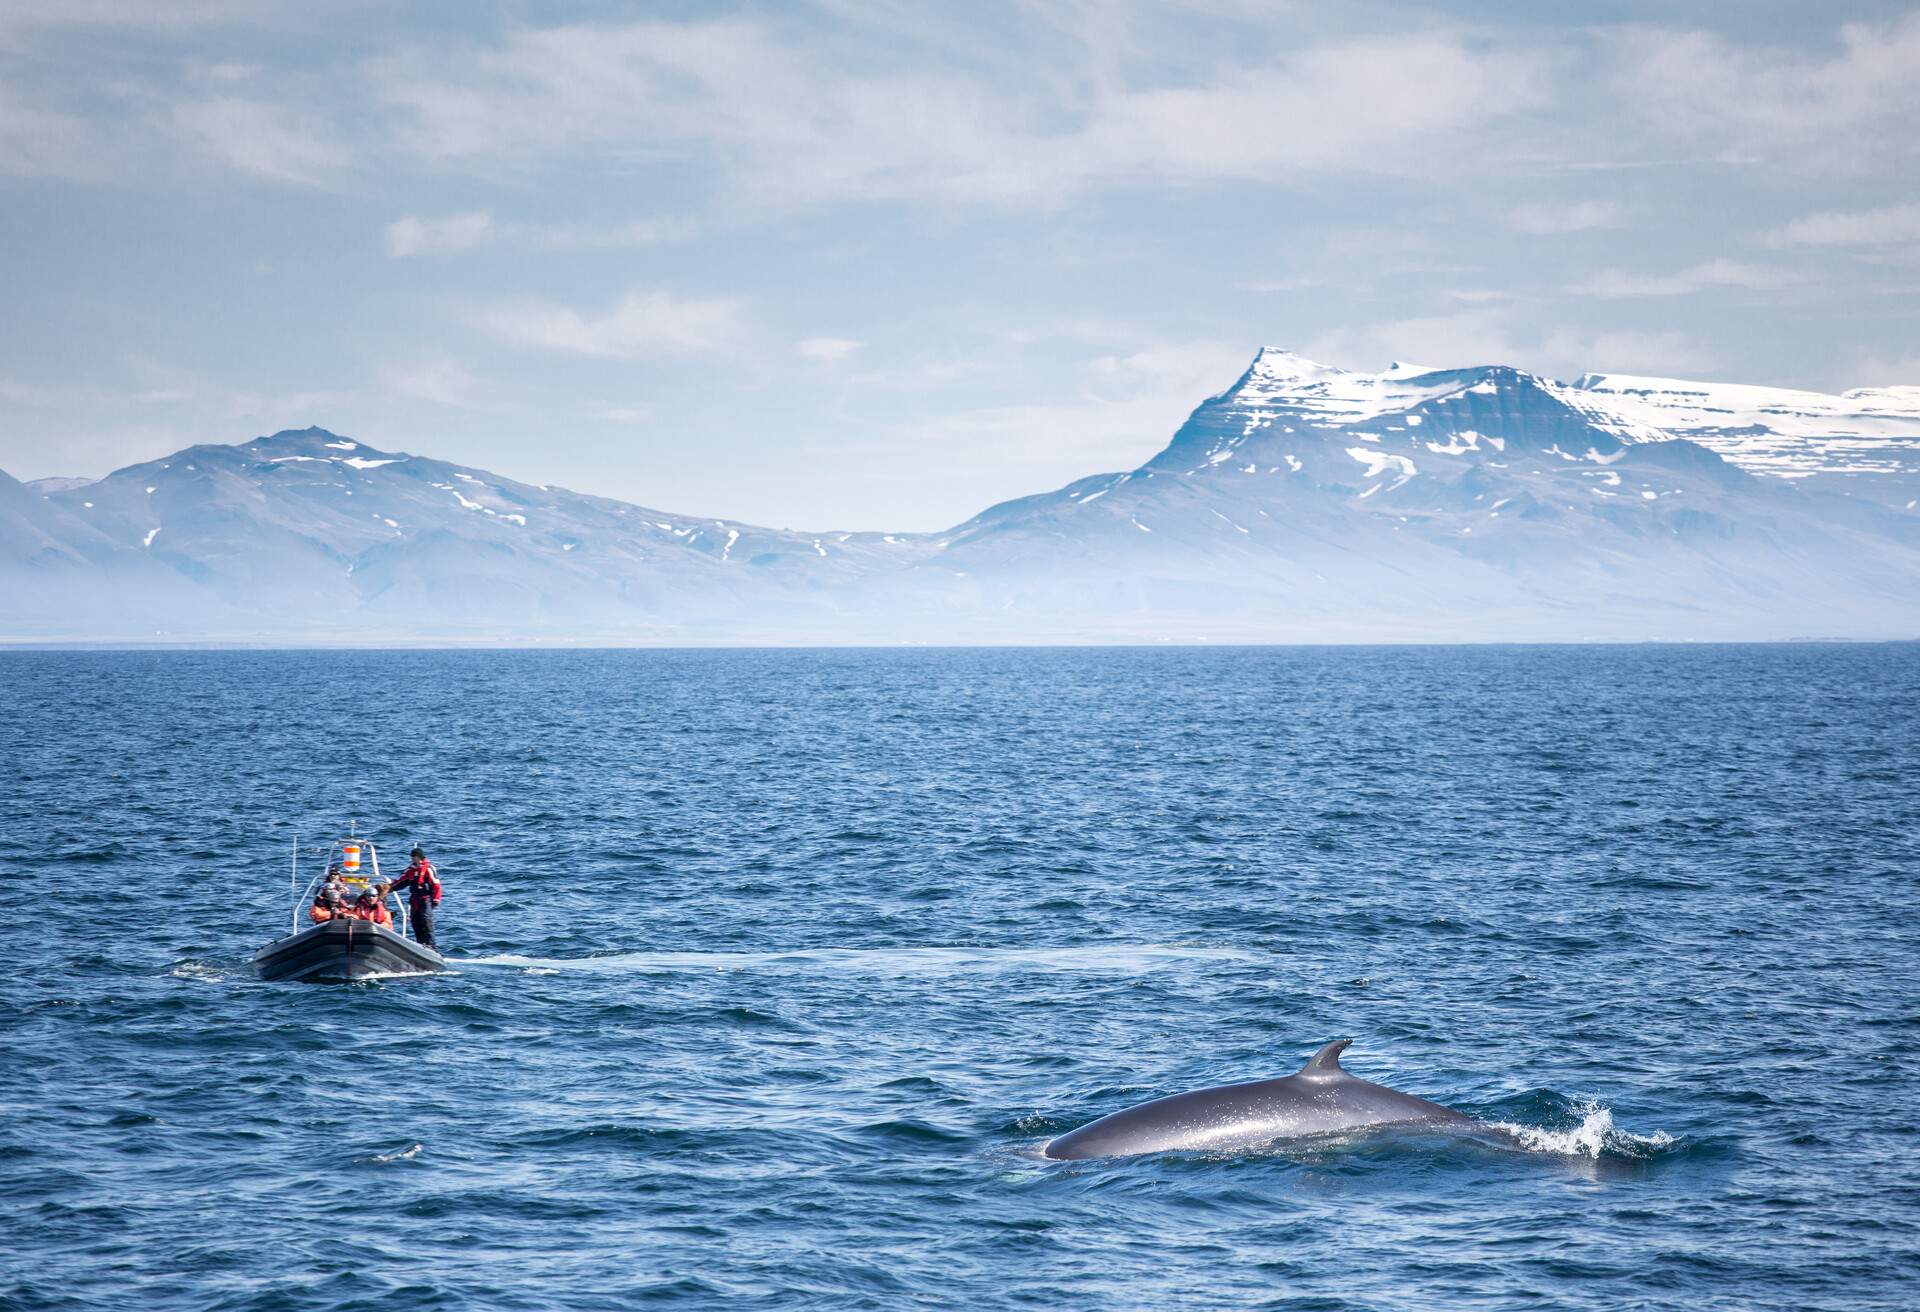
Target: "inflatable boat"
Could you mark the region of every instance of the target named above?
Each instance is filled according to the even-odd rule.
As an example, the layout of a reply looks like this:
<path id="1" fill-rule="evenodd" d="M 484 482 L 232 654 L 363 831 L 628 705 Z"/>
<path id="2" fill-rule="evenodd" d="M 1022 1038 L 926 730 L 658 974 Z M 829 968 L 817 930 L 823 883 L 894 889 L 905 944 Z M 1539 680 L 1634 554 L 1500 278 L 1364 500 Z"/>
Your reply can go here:
<path id="1" fill-rule="evenodd" d="M 312 879 L 294 896 L 289 935 L 260 948 L 252 960 L 262 980 L 300 982 L 340 982 L 442 971 L 446 963 L 438 952 L 410 938 L 407 909 L 390 890 L 381 897 L 392 918 L 392 927 L 349 916 L 314 922 L 311 911 L 329 880 L 339 883 L 349 904 L 369 887 L 378 893 L 382 885 L 375 846 L 367 840 L 351 837 L 333 842 Z M 292 887 L 298 889 L 299 846 L 295 843 Z"/>

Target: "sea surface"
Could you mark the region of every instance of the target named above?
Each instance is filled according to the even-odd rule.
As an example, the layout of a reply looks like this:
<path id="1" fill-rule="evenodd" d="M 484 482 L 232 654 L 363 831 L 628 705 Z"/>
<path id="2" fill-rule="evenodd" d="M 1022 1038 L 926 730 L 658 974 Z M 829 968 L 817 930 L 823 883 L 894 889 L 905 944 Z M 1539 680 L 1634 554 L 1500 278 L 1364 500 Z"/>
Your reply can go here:
<path id="1" fill-rule="evenodd" d="M 1044 1308 L 1900 1309 L 1920 1299 L 1920 645 L 1763 647 L 1137 650 L 17 653 L 0 656 L 0 871 L 7 949 L 0 977 L 0 1309 Z M 1333 1037 L 1353 1037 L 1348 1070 L 1472 1113 L 1484 1128 L 1082 1163 L 1043 1158 L 1049 1137 L 1151 1096 L 1290 1073 Z M 356 825 L 394 870 L 417 840 L 440 866 L 447 975 L 333 986 L 257 982 L 248 959 L 290 925 L 290 858 Z"/>

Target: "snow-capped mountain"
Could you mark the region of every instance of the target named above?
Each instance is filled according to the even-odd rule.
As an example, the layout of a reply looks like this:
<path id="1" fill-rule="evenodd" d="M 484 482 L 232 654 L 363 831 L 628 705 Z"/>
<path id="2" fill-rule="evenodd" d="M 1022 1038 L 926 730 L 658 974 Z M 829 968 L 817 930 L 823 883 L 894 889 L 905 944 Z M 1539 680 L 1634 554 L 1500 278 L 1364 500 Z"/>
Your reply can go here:
<path id="1" fill-rule="evenodd" d="M 1608 636 L 1912 631 L 1920 617 L 1920 517 L 1743 471 L 1700 445 L 1593 411 L 1574 388 L 1503 366 L 1440 370 L 1399 364 L 1380 374 L 1347 373 L 1271 348 L 1260 353 L 1236 385 L 1200 406 L 1164 450 L 1142 467 L 996 507 L 955 531 L 943 562 L 1010 580 L 1014 596 L 1038 611 L 1069 608 L 1075 595 L 1102 595 L 1110 614 L 1183 614 L 1244 637 L 1227 618 L 1285 613 L 1290 632 L 1306 636 Z"/>
<path id="2" fill-rule="evenodd" d="M 1752 473 L 1778 477 L 1819 479 L 1836 490 L 1879 496 L 1903 505 L 1920 494 L 1920 386 L 1861 389 L 1837 395 L 1753 386 L 1593 373 L 1581 377 L 1566 393 L 1569 401 L 1630 440 L 1662 440 L 1677 436 L 1698 442 Z"/>
<path id="3" fill-rule="evenodd" d="M 130 633 L 267 631 L 340 637 L 544 633 L 586 624 L 598 633 L 617 625 L 639 637 L 697 636 L 707 625 L 754 616 L 779 633 L 786 599 L 807 594 L 822 569 L 840 583 L 903 559 L 911 548 L 897 534 L 792 534 L 725 520 L 699 519 L 513 480 L 434 459 L 381 451 L 315 427 L 229 445 L 205 445 L 30 497 L 45 525 L 29 560 L 60 574 L 73 556 L 96 560 L 110 572 L 150 573 L 156 566 L 194 584 L 195 604 L 184 615 L 174 602 L 156 607 L 138 590 L 108 603 L 128 610 Z M 65 633 L 61 605 L 48 628 Z M 55 595 L 73 596 L 69 579 Z"/>
<path id="4" fill-rule="evenodd" d="M 662 641 L 1393 640 L 1911 636 L 1920 632 L 1920 517 L 1897 489 L 1917 490 L 1896 402 L 1914 388 L 1847 394 L 1822 410 L 1800 393 L 1770 392 L 1734 413 L 1731 390 L 1593 375 L 1569 385 L 1501 366 L 1352 373 L 1265 349 L 1233 387 L 1202 404 L 1163 450 L 1139 467 L 998 505 L 943 534 L 798 533 L 672 514 L 362 445 L 317 428 L 191 449 L 92 481 L 0 482 L 0 631 L 6 637 Z M 1664 415 L 1700 442 L 1652 422 Z"/>

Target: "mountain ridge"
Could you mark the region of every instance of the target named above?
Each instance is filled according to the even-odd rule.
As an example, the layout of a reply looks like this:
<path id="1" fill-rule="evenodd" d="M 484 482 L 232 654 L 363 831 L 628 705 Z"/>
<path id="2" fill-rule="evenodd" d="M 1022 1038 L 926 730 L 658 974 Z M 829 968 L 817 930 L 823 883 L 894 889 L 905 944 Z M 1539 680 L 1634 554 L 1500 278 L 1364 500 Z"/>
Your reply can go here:
<path id="1" fill-rule="evenodd" d="M 1442 369 L 1400 363 L 1373 375 L 1340 370 L 1278 348 L 1263 348 L 1231 386 L 1200 404 L 1164 447 L 1139 466 L 998 503 L 942 533 L 802 532 L 667 512 L 362 443 L 314 426 L 227 445 L 201 444 L 94 479 L 0 482 L 0 633 L 9 638 L 345 640 L 874 641 L 1372 640 L 1803 636 L 1808 630 L 1905 637 L 1920 630 L 1920 517 L 1901 504 L 1920 494 L 1919 440 L 1900 437 L 1908 389 L 1861 389 L 1872 408 L 1850 419 L 1791 394 L 1593 375 L 1571 385 L 1499 364 Z M 1687 438 L 1647 421 L 1662 414 L 1696 434 Z M 1806 435 L 1825 415 L 1831 435 Z"/>

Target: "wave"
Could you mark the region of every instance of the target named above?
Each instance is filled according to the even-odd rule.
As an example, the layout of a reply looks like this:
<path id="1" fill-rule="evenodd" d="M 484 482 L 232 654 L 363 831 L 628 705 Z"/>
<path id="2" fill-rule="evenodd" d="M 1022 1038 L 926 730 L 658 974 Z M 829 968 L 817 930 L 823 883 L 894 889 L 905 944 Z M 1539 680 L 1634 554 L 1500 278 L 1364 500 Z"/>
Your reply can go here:
<path id="1" fill-rule="evenodd" d="M 1264 959 L 1261 954 L 1232 948 L 1176 945 L 1097 945 L 1075 947 L 1035 948 L 949 947 L 935 948 L 835 948 L 764 952 L 641 952 L 570 958 L 551 958 L 504 954 L 453 959 L 449 965 L 510 968 L 541 974 L 569 971 L 625 973 L 663 973 L 705 971 L 823 971 L 893 975 L 939 975 L 978 972 L 1020 971 L 1137 974 L 1188 961 L 1252 962 Z"/>
<path id="2" fill-rule="evenodd" d="M 212 983 L 223 982 L 228 979 L 230 973 L 228 969 L 215 963 L 201 960 L 190 959 L 177 962 L 166 972 L 173 978 Z"/>
<path id="3" fill-rule="evenodd" d="M 1529 1151 L 1594 1160 L 1604 1159 L 1649 1160 L 1672 1152 L 1681 1141 L 1661 1130 L 1647 1135 L 1635 1134 L 1615 1126 L 1610 1108 L 1589 1102 L 1572 1105 L 1572 1110 L 1582 1118 L 1577 1126 L 1548 1128 L 1501 1121 L 1488 1122 L 1489 1126 Z"/>
<path id="4" fill-rule="evenodd" d="M 415 1143 L 401 1151 L 389 1154 L 377 1154 L 368 1159 L 371 1164 L 386 1164 L 414 1159 L 423 1149 L 423 1144 Z"/>

